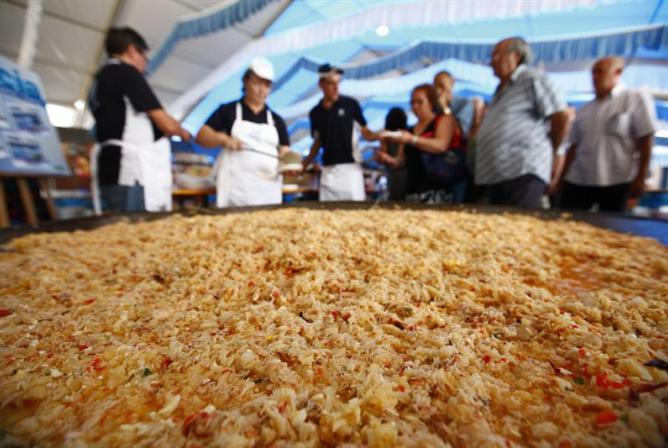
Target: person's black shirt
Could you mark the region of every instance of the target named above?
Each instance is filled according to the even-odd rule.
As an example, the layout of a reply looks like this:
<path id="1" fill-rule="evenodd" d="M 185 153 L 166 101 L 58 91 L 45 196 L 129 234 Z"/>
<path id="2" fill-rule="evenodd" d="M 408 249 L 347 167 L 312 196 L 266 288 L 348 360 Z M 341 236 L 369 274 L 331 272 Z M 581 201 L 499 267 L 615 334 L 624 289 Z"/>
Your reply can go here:
<path id="1" fill-rule="evenodd" d="M 97 141 L 101 143 L 111 139 L 123 140 L 124 133 L 128 120 L 134 119 L 134 114 L 128 113 L 127 109 L 126 97 L 135 112 L 143 112 L 163 108 L 144 77 L 136 68 L 118 60 L 113 60 L 102 66 L 95 76 L 95 80 L 88 99 L 90 109 L 95 119 L 96 125 L 95 133 Z M 101 150 L 98 157 L 98 181 L 100 185 L 117 185 L 120 170 L 121 148 L 117 146 L 104 146 Z M 156 140 L 162 136 L 159 130 L 154 126 L 152 139 Z"/>
<path id="2" fill-rule="evenodd" d="M 366 126 L 367 124 L 359 104 L 355 99 L 340 95 L 338 99 L 328 110 L 324 108 L 321 102 L 309 112 L 309 116 L 311 127 L 311 132 L 314 139 L 319 138 L 323 150 L 323 162 L 324 166 L 355 162 L 353 155 L 353 139 L 354 121 L 361 126 Z"/>
<path id="3" fill-rule="evenodd" d="M 232 130 L 232 127 L 236 118 L 236 104 L 241 101 L 242 109 L 242 120 L 260 124 L 267 124 L 267 110 L 271 111 L 273 117 L 274 125 L 278 132 L 280 146 L 289 146 L 290 143 L 286 125 L 283 119 L 277 114 L 269 109 L 265 106 L 257 115 L 247 106 L 243 100 L 237 101 L 221 105 L 207 120 L 205 124 L 215 130 L 230 135 Z"/>

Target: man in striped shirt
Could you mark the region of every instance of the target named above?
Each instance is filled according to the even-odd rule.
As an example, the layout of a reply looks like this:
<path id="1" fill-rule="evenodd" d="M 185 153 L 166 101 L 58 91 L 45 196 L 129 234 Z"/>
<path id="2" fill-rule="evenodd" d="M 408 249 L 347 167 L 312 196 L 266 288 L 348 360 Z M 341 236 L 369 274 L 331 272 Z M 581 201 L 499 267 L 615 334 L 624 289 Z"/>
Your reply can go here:
<path id="1" fill-rule="evenodd" d="M 557 156 L 557 150 L 561 144 L 568 126 L 568 116 L 565 103 L 551 82 L 542 74 L 527 66 L 531 55 L 529 46 L 522 38 L 508 38 L 497 43 L 493 50 L 491 64 L 495 75 L 500 81 L 479 130 L 475 158 L 475 183 L 485 188 L 487 198 L 491 204 L 538 208 L 542 206 L 542 197 L 547 187 L 558 180 L 564 156 Z"/>

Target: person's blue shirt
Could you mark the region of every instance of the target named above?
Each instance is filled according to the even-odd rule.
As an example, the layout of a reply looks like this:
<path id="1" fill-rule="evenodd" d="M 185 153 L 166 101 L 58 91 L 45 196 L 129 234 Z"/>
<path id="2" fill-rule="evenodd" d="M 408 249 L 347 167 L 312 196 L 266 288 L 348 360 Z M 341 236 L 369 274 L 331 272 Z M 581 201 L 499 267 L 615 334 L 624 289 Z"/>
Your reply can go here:
<path id="1" fill-rule="evenodd" d="M 464 136 L 468 135 L 474 119 L 474 106 L 473 102 L 470 98 L 453 96 L 450 105 L 450 109 L 458 121 L 462 129 Z"/>

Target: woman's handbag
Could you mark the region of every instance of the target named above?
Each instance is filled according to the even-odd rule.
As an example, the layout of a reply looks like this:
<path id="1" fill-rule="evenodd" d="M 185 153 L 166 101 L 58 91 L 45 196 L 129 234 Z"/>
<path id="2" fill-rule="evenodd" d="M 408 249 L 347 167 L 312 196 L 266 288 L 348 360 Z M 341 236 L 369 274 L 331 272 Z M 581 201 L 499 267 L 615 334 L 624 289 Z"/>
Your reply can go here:
<path id="1" fill-rule="evenodd" d="M 468 174 L 466 159 L 466 149 L 461 148 L 451 148 L 443 153 L 437 154 L 433 154 L 422 152 L 420 154 L 424 165 L 428 180 L 444 187 L 450 186 L 466 179 Z"/>
<path id="2" fill-rule="evenodd" d="M 444 153 L 434 154 L 428 153 L 421 151 L 420 154 L 425 170 L 428 181 L 443 187 L 448 187 L 453 185 L 466 179 L 468 175 L 466 142 L 461 128 L 457 122 L 457 130 L 451 139 L 450 146 Z M 436 124 L 444 115 L 436 118 Z"/>

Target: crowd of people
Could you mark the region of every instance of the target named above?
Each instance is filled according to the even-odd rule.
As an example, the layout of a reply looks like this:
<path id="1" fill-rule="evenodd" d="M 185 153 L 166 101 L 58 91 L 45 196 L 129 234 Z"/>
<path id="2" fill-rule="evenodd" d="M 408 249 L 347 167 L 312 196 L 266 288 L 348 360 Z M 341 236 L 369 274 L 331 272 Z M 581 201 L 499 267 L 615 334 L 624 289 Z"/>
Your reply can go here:
<path id="1" fill-rule="evenodd" d="M 562 208 L 624 211 L 629 198 L 642 195 L 650 159 L 655 122 L 653 101 L 641 92 L 625 89 L 619 84 L 625 61 L 614 56 L 598 60 L 591 69 L 595 98 L 575 112 L 546 75 L 530 67 L 531 48 L 522 38 L 501 39 L 493 49 L 490 64 L 500 83 L 488 104 L 477 98 L 456 97 L 453 93 L 455 79 L 449 72 L 439 72 L 430 84 L 420 84 L 411 91 L 410 105 L 417 122 L 408 127 L 406 113 L 398 107 L 389 111 L 383 131 L 370 130 L 358 100 L 338 93 L 344 70 L 326 63 L 318 68 L 318 85 L 324 97 L 308 114 L 313 142 L 301 166 L 305 170 L 321 152 L 320 201 L 365 200 L 365 190 L 359 139 L 381 142 L 374 158 L 388 168 L 390 199 L 432 204 L 472 202 L 532 208 L 545 207 L 545 197 L 560 200 Z M 144 77 L 147 46 L 142 37 L 130 28 L 112 29 L 105 42 L 109 59 L 97 73 L 89 101 L 97 126 L 96 177 L 105 208 L 112 211 L 142 211 L 149 199 L 146 193 L 164 190 L 165 181 L 156 172 L 155 146 L 166 136 L 178 136 L 187 141 L 192 136 L 164 111 Z M 255 58 L 244 73 L 241 99 L 218 107 L 195 136 L 201 146 L 223 148 L 216 164 L 218 206 L 277 204 L 282 201 L 280 161 L 291 145 L 284 120 L 265 104 L 274 80 L 274 69 L 268 59 Z M 153 152 L 153 159 L 144 155 Z"/>

